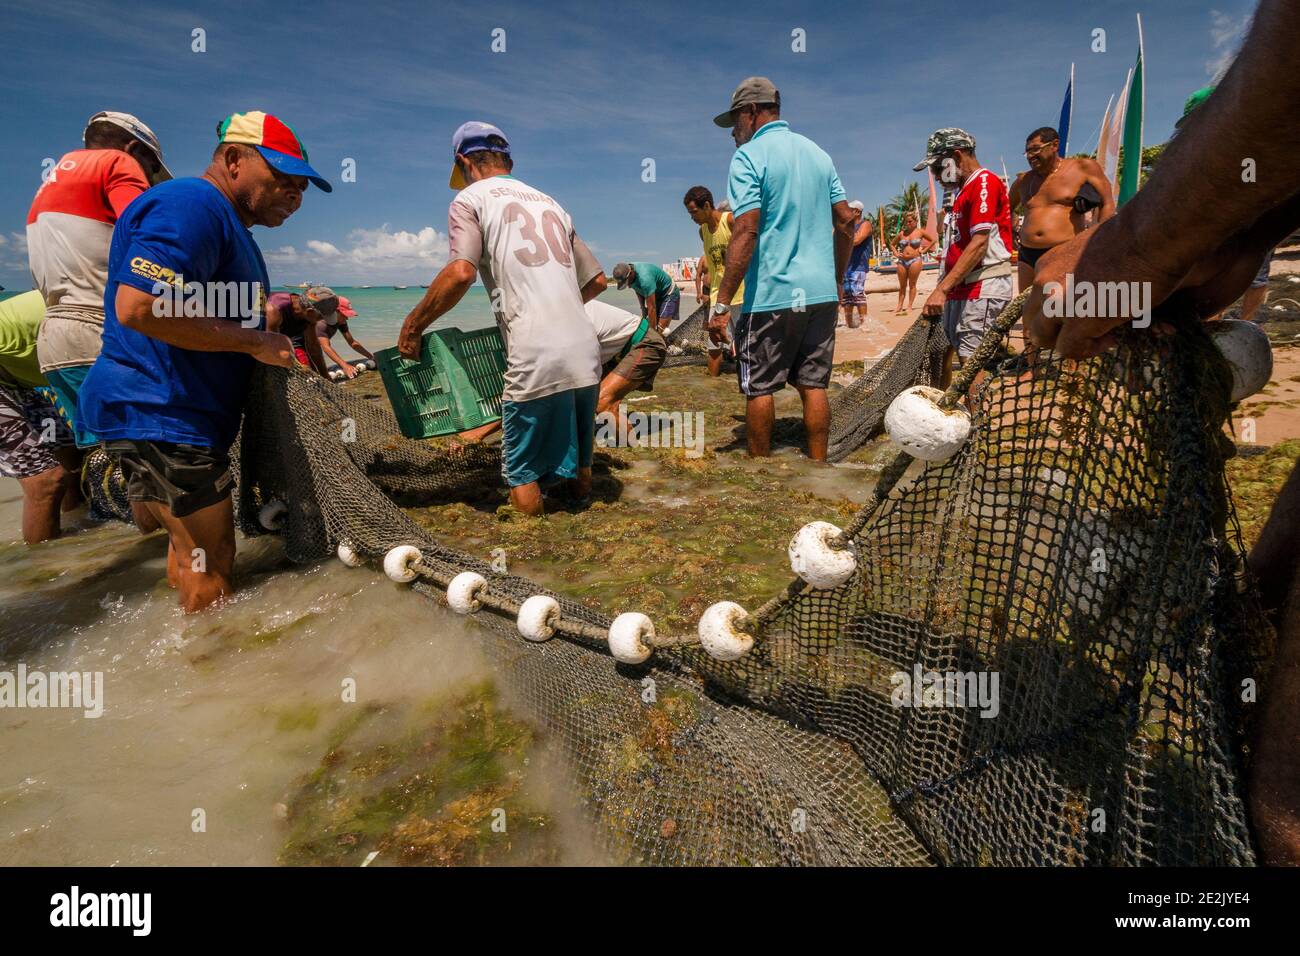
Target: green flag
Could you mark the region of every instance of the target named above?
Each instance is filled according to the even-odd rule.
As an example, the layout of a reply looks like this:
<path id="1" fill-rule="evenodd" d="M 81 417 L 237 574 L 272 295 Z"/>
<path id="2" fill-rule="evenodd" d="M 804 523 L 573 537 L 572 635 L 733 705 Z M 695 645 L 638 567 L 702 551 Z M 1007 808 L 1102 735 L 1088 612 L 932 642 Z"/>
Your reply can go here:
<path id="1" fill-rule="evenodd" d="M 1136 192 L 1139 185 L 1142 161 L 1144 96 L 1144 64 L 1141 20 L 1138 16 L 1139 49 L 1130 85 L 1125 113 L 1122 141 L 1123 155 L 1123 168 L 1119 184 L 1117 203 L 1123 206 Z"/>

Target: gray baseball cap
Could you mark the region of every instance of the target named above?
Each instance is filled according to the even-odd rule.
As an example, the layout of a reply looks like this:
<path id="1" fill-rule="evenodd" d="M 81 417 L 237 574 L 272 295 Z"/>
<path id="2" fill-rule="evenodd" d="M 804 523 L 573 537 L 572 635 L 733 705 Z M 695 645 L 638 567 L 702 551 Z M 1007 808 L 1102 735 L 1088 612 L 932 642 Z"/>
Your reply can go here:
<path id="1" fill-rule="evenodd" d="M 101 111 L 89 118 L 83 131 L 83 144 L 91 126 L 99 122 L 108 123 L 124 129 L 145 146 L 155 155 L 160 168 L 154 183 L 172 179 L 172 175 L 164 162 L 160 142 L 151 129 L 134 115 L 116 111 Z"/>
<path id="2" fill-rule="evenodd" d="M 734 127 L 733 110 L 744 106 L 771 103 L 780 106 L 780 93 L 770 79 L 758 75 L 743 80 L 732 93 L 731 104 L 728 110 L 716 116 L 713 121 L 718 127 L 729 128 Z"/>
<path id="3" fill-rule="evenodd" d="M 631 282 L 634 272 L 631 263 L 621 262 L 614 266 L 611 274 L 615 281 L 618 289 L 624 289 Z"/>
<path id="4" fill-rule="evenodd" d="M 914 171 L 922 171 L 941 157 L 944 153 L 959 149 L 970 151 L 975 150 L 975 138 L 961 128 L 940 128 L 930 135 L 926 149 L 927 157 L 914 166 Z"/>

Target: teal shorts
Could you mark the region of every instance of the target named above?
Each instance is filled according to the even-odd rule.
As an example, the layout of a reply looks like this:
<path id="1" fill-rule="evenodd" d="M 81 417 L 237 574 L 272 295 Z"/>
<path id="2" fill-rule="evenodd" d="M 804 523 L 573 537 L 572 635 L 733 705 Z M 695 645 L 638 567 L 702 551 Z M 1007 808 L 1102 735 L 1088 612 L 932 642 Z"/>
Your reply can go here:
<path id="1" fill-rule="evenodd" d="M 80 423 L 79 400 L 79 392 L 89 371 L 92 366 L 88 364 L 51 370 L 45 373 L 47 381 L 57 400 L 56 405 L 67 419 L 72 429 L 77 448 L 84 449 L 98 445 L 99 441 L 95 435 L 82 427 Z"/>
<path id="2" fill-rule="evenodd" d="M 578 468 L 589 468 L 592 464 L 598 384 L 521 402 L 502 401 L 503 444 L 502 467 L 505 484 L 512 488 L 536 482 L 545 487 L 564 479 L 576 478 Z"/>

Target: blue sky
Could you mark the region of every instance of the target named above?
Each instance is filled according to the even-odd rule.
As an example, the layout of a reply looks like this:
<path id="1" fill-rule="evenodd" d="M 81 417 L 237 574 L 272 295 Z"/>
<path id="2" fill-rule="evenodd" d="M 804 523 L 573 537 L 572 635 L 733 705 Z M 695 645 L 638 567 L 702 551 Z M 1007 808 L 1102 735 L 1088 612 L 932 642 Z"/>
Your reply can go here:
<path id="1" fill-rule="evenodd" d="M 517 175 L 561 201 L 608 270 L 618 259 L 660 261 L 699 253 L 697 236 L 680 203 L 686 188 L 701 182 L 723 196 L 732 140 L 710 123 L 741 77 L 769 75 L 783 92 L 783 117 L 831 153 L 848 193 L 874 207 L 899 191 L 934 127 L 958 124 L 974 134 L 984 164 L 1017 172 L 1027 131 L 1056 122 L 1071 60 L 1078 83 L 1071 151 L 1092 146 L 1108 96 L 1119 90 L 1136 51 L 1135 12 L 1143 15 L 1148 66 L 1147 142 L 1166 139 L 1188 93 L 1207 82 L 1238 43 L 1254 0 L 1098 0 L 1085 4 L 1039 0 L 740 4 L 388 3 L 322 2 L 292 7 L 269 2 L 107 4 L 67 0 L 5 0 L 0 197 L 0 285 L 29 288 L 22 233 L 43 160 L 79 146 L 84 119 L 101 108 L 133 112 L 155 129 L 175 175 L 197 175 L 210 157 L 217 121 L 234 110 L 264 109 L 298 130 L 317 169 L 336 185 L 330 196 L 311 189 L 301 210 L 281 228 L 255 230 L 277 284 L 312 279 L 343 284 L 426 283 L 445 259 L 450 135 L 466 118 L 497 122 L 513 142 Z M 1090 51 L 1095 28 L 1106 29 L 1107 52 Z M 193 29 L 206 30 L 206 53 L 191 51 Z M 356 162 L 356 183 L 340 182 L 341 163 Z M 490 50 L 495 28 L 505 30 L 505 53 Z M 641 181 L 645 158 L 655 159 L 656 181 Z M 791 50 L 795 29 L 806 32 L 806 53 Z"/>

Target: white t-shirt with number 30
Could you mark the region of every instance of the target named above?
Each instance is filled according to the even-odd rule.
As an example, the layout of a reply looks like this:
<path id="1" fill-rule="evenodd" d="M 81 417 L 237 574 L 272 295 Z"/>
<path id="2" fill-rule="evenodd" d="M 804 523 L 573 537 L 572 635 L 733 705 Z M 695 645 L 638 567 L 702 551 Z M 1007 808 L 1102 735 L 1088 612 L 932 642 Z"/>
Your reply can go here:
<path id="1" fill-rule="evenodd" d="M 579 287 L 602 269 L 574 232 L 570 217 L 554 199 L 510 176 L 498 176 L 474 182 L 459 192 L 449 208 L 449 262 L 461 258 L 475 265 L 481 274 L 506 346 L 507 360 L 503 398 L 509 401 L 527 401 L 600 382 L 600 348 L 593 325 L 584 310 Z"/>

